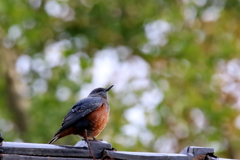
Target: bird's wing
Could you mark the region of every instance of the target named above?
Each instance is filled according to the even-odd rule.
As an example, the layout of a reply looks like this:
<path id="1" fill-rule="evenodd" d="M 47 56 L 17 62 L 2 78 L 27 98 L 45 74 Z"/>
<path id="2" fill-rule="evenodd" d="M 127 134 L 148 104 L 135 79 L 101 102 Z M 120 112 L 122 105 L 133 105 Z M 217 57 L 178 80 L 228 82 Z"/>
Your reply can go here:
<path id="1" fill-rule="evenodd" d="M 69 127 L 80 119 L 84 117 L 101 106 L 104 102 L 103 101 L 100 97 L 88 97 L 86 98 L 85 98 L 76 103 L 72 108 L 67 114 L 63 120 L 62 125 L 62 126 L 58 132 L 55 135 L 59 134 L 61 132 Z"/>

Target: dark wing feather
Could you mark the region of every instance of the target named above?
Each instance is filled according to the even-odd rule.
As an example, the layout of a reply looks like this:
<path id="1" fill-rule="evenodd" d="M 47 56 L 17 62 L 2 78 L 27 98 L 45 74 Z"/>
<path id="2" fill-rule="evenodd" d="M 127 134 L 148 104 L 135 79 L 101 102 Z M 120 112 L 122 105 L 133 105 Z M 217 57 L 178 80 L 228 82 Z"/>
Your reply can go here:
<path id="1" fill-rule="evenodd" d="M 67 114 L 63 120 L 62 125 L 62 126 L 59 131 L 54 135 L 56 135 L 63 131 L 69 127 L 73 124 L 75 123 L 80 119 L 84 117 L 88 114 L 100 107 L 103 103 L 103 100 L 99 97 L 89 97 L 85 98 L 76 103 L 72 108 Z"/>

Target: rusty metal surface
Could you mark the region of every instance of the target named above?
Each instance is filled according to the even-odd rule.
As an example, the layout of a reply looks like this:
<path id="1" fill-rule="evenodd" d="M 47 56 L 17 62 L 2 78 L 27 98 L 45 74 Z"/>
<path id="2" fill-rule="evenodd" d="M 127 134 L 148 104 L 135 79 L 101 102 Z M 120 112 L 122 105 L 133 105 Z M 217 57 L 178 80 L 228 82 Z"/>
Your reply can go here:
<path id="1" fill-rule="evenodd" d="M 55 145 L 46 144 L 30 143 L 7 142 L 3 142 L 1 147 L 0 148 L 1 149 L 3 154 L 12 154 L 23 155 L 36 156 L 40 156 L 47 157 L 45 156 L 56 157 L 76 157 L 87 158 L 91 158 L 88 148 L 84 147 L 80 147 Z M 101 142 L 98 142 L 90 141 L 94 155 L 97 158 L 101 158 L 103 155 L 103 151 L 104 147 L 102 147 Z M 103 145 L 106 146 L 106 144 Z"/>
<path id="2" fill-rule="evenodd" d="M 3 157 L 0 157 L 1 160 L 92 160 L 92 158 L 76 158 L 60 157 L 50 157 L 34 156 L 19 155 L 5 154 L 3 155 L 1 156 Z M 99 158 L 98 160 L 100 160 Z"/>
<path id="3" fill-rule="evenodd" d="M 86 144 L 85 141 L 79 141 L 75 146 L 59 145 L 43 144 L 33 143 L 29 143 L 7 142 L 3 141 L 0 147 L 0 160 L 60 160 L 88 160 L 92 159 Z M 154 160 L 194 160 L 200 155 L 208 155 L 209 160 L 231 160 L 229 159 L 218 158 L 214 156 L 214 149 L 210 148 L 191 146 L 185 148 L 178 154 L 161 153 L 139 152 L 114 151 L 112 147 L 109 143 L 101 141 L 98 142 L 94 141 L 89 141 L 94 155 L 97 159 L 108 160 L 149 160 L 147 159 Z"/>
<path id="4" fill-rule="evenodd" d="M 214 154 L 214 149 L 212 148 L 203 147 L 193 146 L 189 146 L 185 148 L 180 152 L 180 154 L 184 154 L 190 157 L 192 157 L 192 158 L 197 156 L 200 155 Z"/>
<path id="5" fill-rule="evenodd" d="M 149 160 L 147 159 L 154 160 L 189 160 L 187 155 L 181 154 L 169 154 L 159 153 L 141 152 L 134 152 L 116 151 L 110 151 L 106 150 L 104 154 L 105 155 L 107 155 L 112 158 L 118 159 L 135 160 Z"/>

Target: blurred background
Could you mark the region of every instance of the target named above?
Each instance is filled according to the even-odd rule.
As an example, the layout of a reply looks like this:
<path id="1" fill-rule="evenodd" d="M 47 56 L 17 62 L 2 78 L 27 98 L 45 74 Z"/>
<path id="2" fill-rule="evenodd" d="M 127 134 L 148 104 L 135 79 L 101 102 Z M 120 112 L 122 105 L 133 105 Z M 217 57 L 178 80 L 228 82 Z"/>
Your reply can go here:
<path id="1" fill-rule="evenodd" d="M 62 119 L 74 103 L 88 95 L 93 88 L 100 87 L 107 87 L 114 84 L 113 88 L 109 93 L 109 102 L 111 106 L 110 120 L 106 128 L 98 137 L 112 144 L 117 150 L 130 151 L 170 152 L 177 153 L 187 146 L 194 146 L 213 147 L 219 157 L 240 158 L 240 20 L 240 2 L 236 0 L 180 0 L 176 1 L 160 0 L 141 1 L 137 0 L 126 1 L 118 0 L 77 0 L 73 1 L 65 0 L 0 0 L 0 120 L 0 129 L 6 141 L 19 141 L 35 143 L 47 143 L 61 126 Z M 77 136 L 69 136 L 56 142 L 56 144 L 73 145 L 81 138 Z"/>

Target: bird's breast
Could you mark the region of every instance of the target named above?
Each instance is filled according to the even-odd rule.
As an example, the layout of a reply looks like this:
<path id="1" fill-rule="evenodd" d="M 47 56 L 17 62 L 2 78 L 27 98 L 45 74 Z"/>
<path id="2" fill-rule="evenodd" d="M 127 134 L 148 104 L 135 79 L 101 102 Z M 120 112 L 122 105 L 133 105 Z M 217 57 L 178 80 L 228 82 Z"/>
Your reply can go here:
<path id="1" fill-rule="evenodd" d="M 93 111 L 93 112 L 86 116 L 86 118 L 89 122 L 89 124 L 88 131 L 95 137 L 99 135 L 100 133 L 105 127 L 108 121 L 109 113 L 109 107 L 107 103 L 103 103 L 99 108 Z"/>

